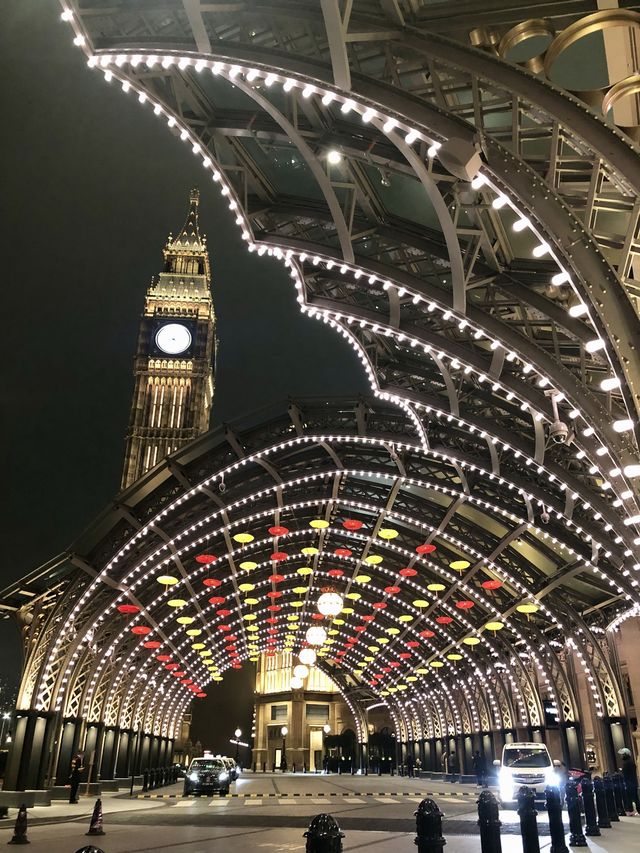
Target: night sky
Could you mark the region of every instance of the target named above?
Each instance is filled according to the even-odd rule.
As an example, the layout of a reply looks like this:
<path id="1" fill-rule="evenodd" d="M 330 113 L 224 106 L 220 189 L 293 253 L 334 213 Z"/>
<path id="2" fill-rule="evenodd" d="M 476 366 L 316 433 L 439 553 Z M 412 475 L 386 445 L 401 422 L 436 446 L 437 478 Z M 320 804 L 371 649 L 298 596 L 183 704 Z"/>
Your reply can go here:
<path id="1" fill-rule="evenodd" d="M 1 586 L 5 586 L 65 549 L 113 496 L 119 487 L 132 388 L 132 362 L 146 286 L 161 269 L 161 251 L 169 231 L 177 232 L 185 219 L 189 187 L 201 187 L 200 222 L 208 238 L 213 274 L 212 288 L 218 321 L 218 358 L 212 427 L 290 395 L 331 396 L 369 391 L 352 350 L 321 323 L 300 316 L 289 277 L 276 261 L 247 254 L 227 208 L 185 145 L 173 138 L 155 116 L 87 67 L 83 54 L 72 45 L 71 30 L 59 20 L 60 8 L 56 0 L 3 0 L 0 33 L 0 66 L 2 74 L 2 279 L 4 324 L 1 392 L 4 436 Z M 252 684 L 248 665 L 200 703 L 193 733 L 218 750 L 237 724 L 248 730 Z M 17 678 L 20 651 L 12 622 L 0 622 L 0 671 Z M 209 734 L 217 717 L 226 722 L 217 742 Z"/>

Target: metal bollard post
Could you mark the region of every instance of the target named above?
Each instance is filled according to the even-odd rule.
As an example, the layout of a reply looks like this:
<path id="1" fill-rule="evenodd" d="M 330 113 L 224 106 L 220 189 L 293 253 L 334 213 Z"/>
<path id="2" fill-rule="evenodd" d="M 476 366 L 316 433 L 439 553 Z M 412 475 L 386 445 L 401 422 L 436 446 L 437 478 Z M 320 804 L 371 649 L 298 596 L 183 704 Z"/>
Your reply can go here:
<path id="1" fill-rule="evenodd" d="M 598 818 L 598 827 L 601 829 L 611 828 L 611 823 L 608 814 L 606 795 L 602 778 L 596 776 L 593 783 L 594 788 Z"/>
<path id="2" fill-rule="evenodd" d="M 501 822 L 499 818 L 499 808 L 498 803 L 493 793 L 488 790 L 483 790 L 480 794 L 477 804 L 478 808 L 478 824 L 480 831 L 481 849 L 481 853 L 502 853 L 500 832 Z M 564 851 L 558 850 L 551 853 L 564 853 Z"/>
<path id="3" fill-rule="evenodd" d="M 626 816 L 626 810 L 624 805 L 623 784 L 624 786 L 623 778 L 621 773 L 614 773 L 612 776 L 614 791 L 615 802 L 618 816 Z"/>
<path id="4" fill-rule="evenodd" d="M 545 796 L 551 841 L 550 853 L 569 853 L 565 840 L 565 830 L 562 815 L 562 805 L 560 792 L 557 787 L 549 786 L 545 790 Z"/>
<path id="5" fill-rule="evenodd" d="M 345 836 L 340 830 L 339 826 L 334 818 L 330 814 L 323 813 L 314 817 L 311 822 L 308 829 L 304 834 L 306 841 L 306 853 L 340 853 L 343 849 L 342 844 L 342 840 Z"/>
<path id="6" fill-rule="evenodd" d="M 579 797 L 577 787 L 577 783 L 575 779 L 570 779 L 566 784 L 565 788 L 570 832 L 569 844 L 573 847 L 584 847 L 588 846 L 583 831 Z"/>
<path id="7" fill-rule="evenodd" d="M 145 769 L 143 772 L 143 784 L 142 788 L 143 792 L 148 790 L 148 786 L 149 776 L 148 770 Z"/>
<path id="8" fill-rule="evenodd" d="M 603 778 L 604 789 L 605 793 L 608 817 L 611 822 L 619 822 L 619 818 L 616 807 L 614 790 L 612 778 L 607 773 Z"/>
<path id="9" fill-rule="evenodd" d="M 442 834 L 442 820 L 443 814 L 435 801 L 429 798 L 424 798 L 415 812 L 416 822 L 416 836 L 414 841 L 419 853 L 443 853 L 443 847 L 447 844 Z"/>
<path id="10" fill-rule="evenodd" d="M 518 814 L 520 819 L 523 853 L 540 853 L 537 823 L 537 811 L 535 808 L 535 795 L 533 791 L 526 786 L 522 786 L 519 790 L 517 797 L 518 803 Z"/>
<path id="11" fill-rule="evenodd" d="M 598 836 L 601 834 L 598 825 L 594 797 L 594 785 L 592 781 L 589 777 L 584 777 L 581 781 L 582 798 L 586 823 L 585 832 L 585 836 Z"/>
<path id="12" fill-rule="evenodd" d="M 632 813 L 634 810 L 634 805 L 631 799 L 629 788 L 627 786 L 625 780 L 624 775 L 621 774 L 621 786 L 623 801 L 624 806 L 626 813 Z"/>

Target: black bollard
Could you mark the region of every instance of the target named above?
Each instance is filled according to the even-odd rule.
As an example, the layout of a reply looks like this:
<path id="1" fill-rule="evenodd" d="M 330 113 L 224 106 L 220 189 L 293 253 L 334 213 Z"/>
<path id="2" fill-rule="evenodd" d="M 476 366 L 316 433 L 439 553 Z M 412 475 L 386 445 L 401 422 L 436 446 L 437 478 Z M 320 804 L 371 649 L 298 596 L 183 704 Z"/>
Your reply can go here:
<path id="1" fill-rule="evenodd" d="M 442 835 L 442 819 L 443 815 L 435 801 L 429 798 L 424 798 L 415 813 L 416 821 L 416 837 L 414 842 L 418 849 L 418 853 L 442 853 L 446 841 Z"/>
<path id="2" fill-rule="evenodd" d="M 619 818 L 616 807 L 614 790 L 612 778 L 608 774 L 604 774 L 603 781 L 608 815 L 610 822 L 619 822 Z"/>
<path id="3" fill-rule="evenodd" d="M 608 814 L 607 803 L 604 785 L 602 778 L 596 776 L 593 783 L 594 788 L 596 803 L 598 818 L 598 827 L 601 829 L 611 828 L 611 823 Z"/>
<path id="4" fill-rule="evenodd" d="M 565 785 L 566 800 L 569 819 L 570 836 L 569 841 L 570 846 L 584 847 L 588 846 L 583 831 L 579 796 L 577 788 L 577 781 L 571 778 Z"/>
<path id="5" fill-rule="evenodd" d="M 142 790 L 147 792 L 148 788 L 149 778 L 149 774 L 148 770 L 145 769 L 143 772 L 143 781 Z"/>
<path id="6" fill-rule="evenodd" d="M 499 808 L 498 803 L 493 793 L 488 790 L 483 790 L 480 794 L 477 804 L 478 808 L 478 824 L 480 831 L 481 849 L 481 853 L 502 853 L 500 832 L 501 822 L 499 818 Z M 552 851 L 552 853 L 565 853 L 559 850 L 557 851 Z"/>
<path id="7" fill-rule="evenodd" d="M 537 811 L 535 808 L 535 795 L 533 791 L 526 786 L 522 786 L 519 790 L 517 797 L 518 805 L 518 814 L 520 819 L 523 853 L 540 853 L 537 823 Z"/>
<path id="8" fill-rule="evenodd" d="M 623 786 L 624 786 L 623 778 L 621 773 L 615 772 L 617 773 L 612 774 L 612 778 L 614 790 L 614 796 L 618 817 L 626 816 L 626 810 L 624 804 Z"/>
<path id="9" fill-rule="evenodd" d="M 328 814 L 324 813 L 316 816 L 312 819 L 308 829 L 304 834 L 306 841 L 306 853 L 340 853 L 343 849 L 342 844 L 342 840 L 345 836 L 340 830 L 339 826 L 334 818 Z"/>
<path id="10" fill-rule="evenodd" d="M 22 804 L 19 809 L 14 828 L 14 834 L 8 844 L 20 845 L 29 844 L 30 842 L 27 836 L 27 808 L 25 804 Z"/>
<path id="11" fill-rule="evenodd" d="M 586 823 L 585 832 L 585 836 L 597 836 L 601 835 L 597 820 L 594 798 L 594 785 L 590 777 L 585 776 L 581 781 L 582 799 Z"/>
<path id="12" fill-rule="evenodd" d="M 556 787 L 548 786 L 545 790 L 545 796 L 551 840 L 550 853 L 569 853 L 565 839 L 565 830 L 562 815 L 562 803 L 559 789 Z"/>

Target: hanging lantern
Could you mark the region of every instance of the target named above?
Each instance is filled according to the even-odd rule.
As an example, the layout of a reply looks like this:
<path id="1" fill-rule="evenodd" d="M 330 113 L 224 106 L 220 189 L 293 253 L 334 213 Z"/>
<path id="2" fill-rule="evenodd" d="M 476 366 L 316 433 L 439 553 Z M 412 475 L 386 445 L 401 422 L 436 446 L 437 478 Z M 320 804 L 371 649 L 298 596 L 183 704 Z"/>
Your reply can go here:
<path id="1" fill-rule="evenodd" d="M 294 667 L 293 672 L 294 677 L 302 680 L 308 676 L 309 672 L 308 667 L 303 664 L 299 664 Z"/>
<path id="2" fill-rule="evenodd" d="M 324 616 L 328 616 L 335 617 L 343 610 L 343 599 L 337 592 L 325 592 L 319 597 L 317 605 L 319 612 Z"/>
<path id="3" fill-rule="evenodd" d="M 308 629 L 306 633 L 306 641 L 311 645 L 316 646 L 320 646 L 325 643 L 327 636 L 326 630 L 320 626 L 313 626 Z"/>
<path id="4" fill-rule="evenodd" d="M 313 666 L 316 661 L 316 653 L 313 649 L 309 648 L 305 648 L 301 650 L 299 655 L 299 659 L 302 664 L 309 666 Z"/>
<path id="5" fill-rule="evenodd" d="M 292 677 L 290 683 L 291 688 L 295 690 L 300 689 L 302 688 L 303 684 L 303 680 L 300 678 L 296 677 Z"/>

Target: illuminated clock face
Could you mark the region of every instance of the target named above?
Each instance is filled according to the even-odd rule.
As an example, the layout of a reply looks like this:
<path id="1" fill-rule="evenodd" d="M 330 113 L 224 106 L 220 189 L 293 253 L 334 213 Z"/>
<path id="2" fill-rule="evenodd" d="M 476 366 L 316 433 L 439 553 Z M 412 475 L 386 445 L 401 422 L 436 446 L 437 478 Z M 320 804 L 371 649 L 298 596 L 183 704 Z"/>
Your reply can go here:
<path id="1" fill-rule="evenodd" d="M 158 348 L 166 354 L 175 355 L 185 352 L 190 347 L 192 340 L 192 336 L 190 330 L 184 325 L 177 323 L 169 323 L 161 327 L 156 333 L 155 338 L 155 342 Z"/>

